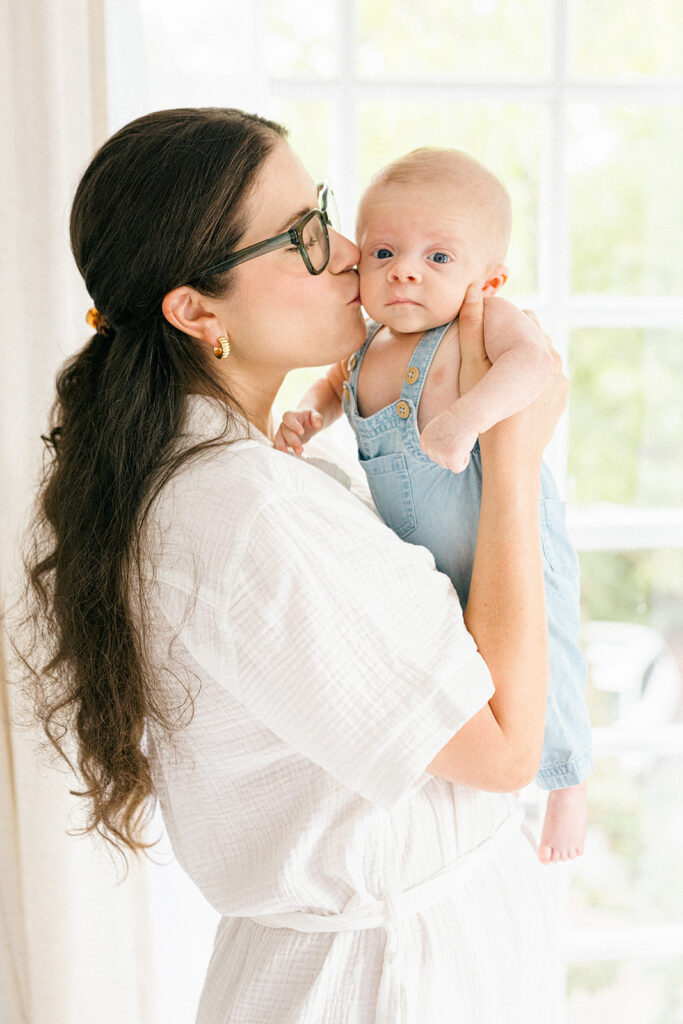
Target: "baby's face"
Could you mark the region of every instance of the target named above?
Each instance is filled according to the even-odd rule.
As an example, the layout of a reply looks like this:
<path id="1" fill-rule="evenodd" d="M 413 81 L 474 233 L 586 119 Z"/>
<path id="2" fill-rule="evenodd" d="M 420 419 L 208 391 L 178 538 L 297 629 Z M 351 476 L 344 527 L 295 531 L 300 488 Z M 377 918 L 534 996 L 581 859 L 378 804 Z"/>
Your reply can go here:
<path id="1" fill-rule="evenodd" d="M 474 282 L 483 286 L 490 263 L 486 253 L 485 234 L 474 204 L 451 194 L 446 199 L 441 190 L 403 183 L 391 183 L 371 187 L 360 207 L 357 235 L 361 256 L 359 264 L 361 301 L 369 316 L 399 333 L 421 332 L 452 320 L 459 312 L 468 286 Z"/>

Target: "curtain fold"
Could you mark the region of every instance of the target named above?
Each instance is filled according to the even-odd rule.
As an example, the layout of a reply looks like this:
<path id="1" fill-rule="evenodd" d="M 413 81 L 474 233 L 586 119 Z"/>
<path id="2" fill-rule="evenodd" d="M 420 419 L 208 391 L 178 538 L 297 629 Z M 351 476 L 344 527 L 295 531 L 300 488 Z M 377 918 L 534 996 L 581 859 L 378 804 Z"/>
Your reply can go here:
<path id="1" fill-rule="evenodd" d="M 3 297 L 2 333 L 0 337 L 0 522 L 0 585 L 4 609 L 13 604 L 21 587 L 18 539 L 26 524 L 44 450 L 40 435 L 45 432 L 57 368 L 89 335 L 83 319 L 90 303 L 68 248 L 69 205 L 81 173 L 107 132 L 104 0 L 29 0 L 4 4 L 0 40 L 0 215 L 3 243 L 0 249 L 0 293 Z M 116 887 L 120 871 L 93 841 L 68 837 L 66 830 L 80 825 L 82 811 L 68 791 L 76 786 L 65 770 L 55 771 L 38 751 L 42 732 L 18 724 L 17 669 L 5 641 L 0 654 L 0 808 L 2 831 L 0 838 L 0 1018 L 4 1024 L 145 1024 L 156 1021 L 145 865 L 132 865 L 126 884 Z"/>
<path id="2" fill-rule="evenodd" d="M 30 1024 L 28 1013 L 28 980 L 26 968 L 26 939 L 24 927 L 18 841 L 18 825 L 7 690 L 3 685 L 0 689 L 0 818 L 3 824 L 0 834 L 0 872 L 3 880 L 0 889 L 0 1013 L 2 1019 L 20 1024 Z M 4 664 L 3 638 L 0 634 L 0 669 Z"/>

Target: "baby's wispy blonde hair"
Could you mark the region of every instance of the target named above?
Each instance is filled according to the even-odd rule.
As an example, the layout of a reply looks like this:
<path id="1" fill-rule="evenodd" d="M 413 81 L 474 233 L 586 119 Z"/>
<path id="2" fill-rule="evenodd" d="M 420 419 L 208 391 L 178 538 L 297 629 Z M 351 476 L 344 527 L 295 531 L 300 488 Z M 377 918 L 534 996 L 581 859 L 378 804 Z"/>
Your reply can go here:
<path id="1" fill-rule="evenodd" d="M 492 263 L 501 262 L 505 258 L 511 234 L 512 213 L 510 196 L 503 182 L 486 167 L 470 155 L 458 149 L 427 146 L 415 149 L 385 165 L 372 177 L 359 205 L 358 218 L 359 223 L 364 204 L 374 190 L 390 184 L 422 184 L 450 190 L 466 191 L 471 202 L 479 206 L 488 229 Z"/>

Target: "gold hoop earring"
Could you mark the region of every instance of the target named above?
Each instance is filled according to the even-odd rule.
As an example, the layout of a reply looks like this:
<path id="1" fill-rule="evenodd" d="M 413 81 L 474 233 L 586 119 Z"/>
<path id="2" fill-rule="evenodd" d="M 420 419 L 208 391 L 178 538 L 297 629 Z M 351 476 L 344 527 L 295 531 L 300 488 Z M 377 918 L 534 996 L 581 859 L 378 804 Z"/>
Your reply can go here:
<path id="1" fill-rule="evenodd" d="M 219 359 L 223 359 L 229 356 L 231 349 L 229 338 L 226 336 L 222 336 L 216 339 L 216 345 L 213 350 L 215 356 Z"/>

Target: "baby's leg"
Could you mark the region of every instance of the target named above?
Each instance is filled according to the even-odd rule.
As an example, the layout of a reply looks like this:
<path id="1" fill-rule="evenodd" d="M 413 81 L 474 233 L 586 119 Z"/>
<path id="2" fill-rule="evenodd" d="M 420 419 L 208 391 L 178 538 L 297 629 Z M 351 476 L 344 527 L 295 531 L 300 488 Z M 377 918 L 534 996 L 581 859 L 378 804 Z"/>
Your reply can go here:
<path id="1" fill-rule="evenodd" d="M 550 791 L 538 854 L 541 862 L 547 864 L 574 858 L 583 854 L 587 828 L 587 783 L 585 780 L 579 784 L 565 788 Z"/>
<path id="2" fill-rule="evenodd" d="M 538 854 L 543 864 L 574 858 L 583 852 L 587 826 L 587 792 L 586 778 L 592 770 L 591 729 L 585 698 L 587 667 L 578 643 L 580 624 L 579 563 L 566 527 L 564 502 L 560 501 L 550 473 L 544 465 L 541 533 L 544 553 L 544 575 L 548 621 L 549 675 L 548 698 L 543 754 L 537 780 L 541 788 L 550 791 Z"/>

